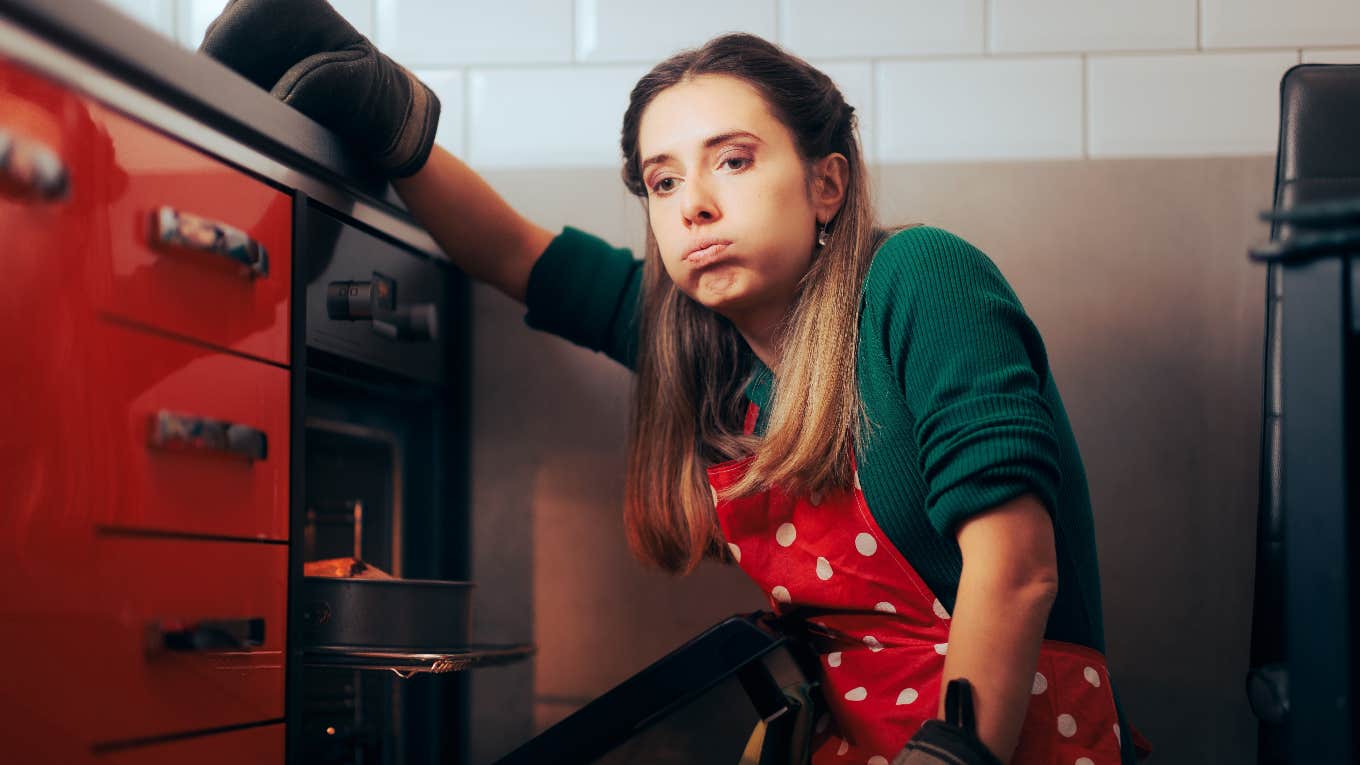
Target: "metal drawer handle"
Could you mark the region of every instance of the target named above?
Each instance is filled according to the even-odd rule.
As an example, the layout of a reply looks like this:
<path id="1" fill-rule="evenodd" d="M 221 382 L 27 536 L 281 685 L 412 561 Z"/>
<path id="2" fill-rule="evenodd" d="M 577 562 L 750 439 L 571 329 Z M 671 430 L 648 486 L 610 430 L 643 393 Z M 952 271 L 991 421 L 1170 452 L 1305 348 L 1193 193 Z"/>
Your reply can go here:
<path id="1" fill-rule="evenodd" d="M 151 243 L 153 247 L 182 249 L 220 256 L 242 266 L 249 276 L 267 277 L 269 273 L 269 263 L 266 247 L 239 229 L 195 215 L 182 212 L 168 206 L 161 206 L 152 215 Z"/>
<path id="2" fill-rule="evenodd" d="M 55 151 L 39 142 L 15 137 L 10 131 L 0 129 L 0 190 L 22 199 L 37 199 L 43 201 L 54 201 L 64 198 L 69 191 L 69 176 L 63 160 Z"/>
<path id="3" fill-rule="evenodd" d="M 235 650 L 248 650 L 262 646 L 265 642 L 266 622 L 262 616 L 249 618 L 190 621 L 178 619 L 159 619 L 148 623 L 146 629 L 146 649 L 148 656 L 168 651 L 185 652 Z"/>
<path id="4" fill-rule="evenodd" d="M 224 421 L 160 410 L 151 416 L 149 438 L 149 446 L 172 451 L 192 451 L 215 452 L 244 457 L 250 460 L 265 460 L 267 456 L 267 437 L 264 432 L 248 426 Z"/>

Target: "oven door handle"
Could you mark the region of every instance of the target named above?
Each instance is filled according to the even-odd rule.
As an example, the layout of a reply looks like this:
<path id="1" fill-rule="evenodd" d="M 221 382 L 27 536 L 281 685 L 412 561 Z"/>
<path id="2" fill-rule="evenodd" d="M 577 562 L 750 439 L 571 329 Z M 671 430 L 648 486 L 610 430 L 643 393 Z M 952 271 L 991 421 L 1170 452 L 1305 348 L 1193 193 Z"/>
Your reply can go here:
<path id="1" fill-rule="evenodd" d="M 218 453 L 246 458 L 251 461 L 267 459 L 268 439 L 264 432 L 246 425 L 164 410 L 151 414 L 148 441 L 150 447 L 171 451 L 190 451 Z"/>
<path id="2" fill-rule="evenodd" d="M 154 619 L 146 625 L 146 648 L 149 656 L 169 651 L 182 652 L 233 651 L 250 650 L 264 645 L 266 633 L 266 620 L 262 617 L 193 620 L 173 619 Z"/>
<path id="3" fill-rule="evenodd" d="M 267 277 L 269 273 L 269 261 L 266 249 L 262 244 L 237 228 L 199 216 L 182 212 L 170 206 L 161 206 L 152 214 L 151 243 L 155 249 L 181 249 L 218 256 L 243 267 L 246 274 L 252 277 Z"/>

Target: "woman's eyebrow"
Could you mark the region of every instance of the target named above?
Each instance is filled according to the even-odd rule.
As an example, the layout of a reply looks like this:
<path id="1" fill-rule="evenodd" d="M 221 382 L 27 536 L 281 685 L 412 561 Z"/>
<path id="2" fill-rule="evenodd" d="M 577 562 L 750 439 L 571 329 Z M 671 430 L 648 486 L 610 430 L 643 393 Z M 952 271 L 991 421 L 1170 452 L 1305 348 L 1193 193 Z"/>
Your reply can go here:
<path id="1" fill-rule="evenodd" d="M 753 133 L 743 130 L 731 130 L 708 138 L 704 143 L 704 148 L 708 149 L 736 138 L 749 138 L 763 144 L 763 139 Z M 644 173 L 650 166 L 671 160 L 672 156 L 664 153 L 655 155 L 643 161 L 639 172 Z"/>

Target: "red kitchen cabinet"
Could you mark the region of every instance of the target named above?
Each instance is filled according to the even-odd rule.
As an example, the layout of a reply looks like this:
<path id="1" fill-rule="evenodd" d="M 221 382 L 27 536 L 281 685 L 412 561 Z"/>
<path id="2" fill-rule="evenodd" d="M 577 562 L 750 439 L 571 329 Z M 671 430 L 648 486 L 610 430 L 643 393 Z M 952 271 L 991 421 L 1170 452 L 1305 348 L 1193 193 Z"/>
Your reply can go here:
<path id="1" fill-rule="evenodd" d="M 111 315 L 211 345 L 287 365 L 289 357 L 288 328 L 291 273 L 291 197 L 223 163 L 95 102 L 90 107 L 95 141 L 104 148 L 101 158 L 107 161 L 103 192 L 108 201 L 107 214 L 99 219 L 100 246 L 86 265 L 90 292 L 97 308 Z"/>
<path id="2" fill-rule="evenodd" d="M 5 382 L 0 477 L 7 503 L 0 515 L 0 652 L 11 658 L 0 700 L 0 741 L 7 760 L 30 763 L 282 761 L 288 548 L 289 412 L 288 331 L 291 260 L 291 201 L 288 195 L 104 107 L 73 89 L 0 56 L 0 230 L 4 237 L 7 288 L 0 304 L 0 376 Z M 152 214 L 163 207 L 176 211 L 192 246 L 152 244 Z M 260 244 L 270 261 L 267 276 L 226 257 L 249 254 L 250 241 Z M 223 225 L 202 226 L 188 215 Z"/>
<path id="3" fill-rule="evenodd" d="M 92 411 L 89 431 L 105 441 L 92 440 L 75 447 L 109 455 L 104 459 L 87 461 L 95 469 L 87 478 L 105 489 L 92 518 L 98 526 L 246 539 L 288 539 L 289 415 L 287 370 L 270 365 L 102 321 L 92 328 L 92 346 L 85 380 L 73 382 L 73 387 L 87 387 Z"/>
<path id="4" fill-rule="evenodd" d="M 112 752 L 99 758 L 100 765 L 183 765 L 188 762 L 197 765 L 236 765 L 274 762 L 282 762 L 284 757 L 285 735 L 284 724 L 275 724 L 191 738 Z"/>

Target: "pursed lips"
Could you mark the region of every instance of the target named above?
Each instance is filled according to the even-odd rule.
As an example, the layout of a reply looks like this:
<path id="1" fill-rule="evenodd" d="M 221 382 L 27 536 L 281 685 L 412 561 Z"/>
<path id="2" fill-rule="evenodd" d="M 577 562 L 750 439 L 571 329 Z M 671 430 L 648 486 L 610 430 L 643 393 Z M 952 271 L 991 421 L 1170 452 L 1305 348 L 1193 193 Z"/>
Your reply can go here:
<path id="1" fill-rule="evenodd" d="M 700 239 L 683 260 L 696 267 L 701 267 L 714 261 L 731 244 L 730 240 L 726 240 L 714 238 Z"/>

